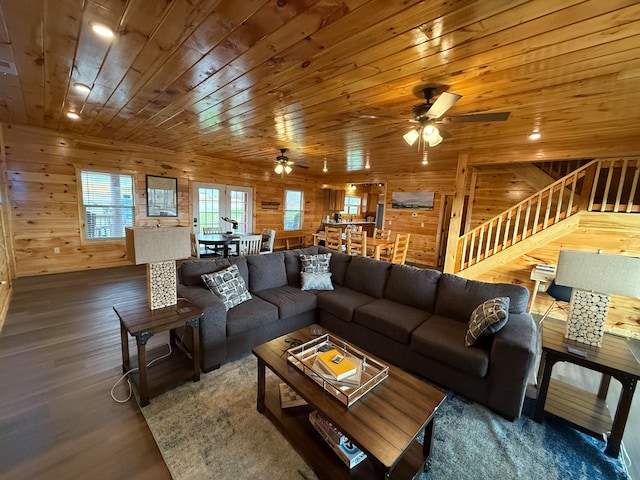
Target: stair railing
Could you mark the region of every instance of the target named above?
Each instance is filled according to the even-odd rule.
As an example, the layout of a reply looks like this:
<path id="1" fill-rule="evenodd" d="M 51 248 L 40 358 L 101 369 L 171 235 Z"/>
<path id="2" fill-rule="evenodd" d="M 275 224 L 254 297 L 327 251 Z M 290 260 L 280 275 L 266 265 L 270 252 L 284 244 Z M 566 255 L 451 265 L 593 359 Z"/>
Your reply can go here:
<path id="1" fill-rule="evenodd" d="M 640 211 L 638 200 L 638 178 L 640 171 L 637 160 L 593 160 L 463 235 L 458 240 L 455 269 L 458 272 L 515 244 L 550 227 L 582 210 L 632 213 Z M 613 196 L 612 186 L 616 186 L 616 192 Z"/>

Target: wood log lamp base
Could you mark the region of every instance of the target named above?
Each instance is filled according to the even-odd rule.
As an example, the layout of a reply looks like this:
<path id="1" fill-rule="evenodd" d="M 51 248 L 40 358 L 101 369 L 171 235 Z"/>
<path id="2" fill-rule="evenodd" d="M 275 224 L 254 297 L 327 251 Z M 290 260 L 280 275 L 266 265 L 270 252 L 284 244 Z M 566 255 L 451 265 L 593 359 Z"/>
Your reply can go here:
<path id="1" fill-rule="evenodd" d="M 567 322 L 565 334 L 565 338 L 593 346 L 601 347 L 604 333 L 604 326 L 610 302 L 610 298 L 608 294 L 597 293 L 576 289 L 574 287 L 571 299 L 570 310 Z"/>

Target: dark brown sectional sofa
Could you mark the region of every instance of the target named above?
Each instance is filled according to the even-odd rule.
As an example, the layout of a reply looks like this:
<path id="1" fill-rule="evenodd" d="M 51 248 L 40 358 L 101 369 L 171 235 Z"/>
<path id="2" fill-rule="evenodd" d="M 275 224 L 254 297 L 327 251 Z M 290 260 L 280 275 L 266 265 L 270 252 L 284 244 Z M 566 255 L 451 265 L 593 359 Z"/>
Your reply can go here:
<path id="1" fill-rule="evenodd" d="M 321 246 L 269 254 L 213 260 L 187 261 L 180 264 L 178 294 L 203 308 L 204 316 L 200 329 L 202 365 L 206 372 L 223 363 L 247 354 L 258 344 L 316 322 L 330 331 L 392 363 L 487 406 L 506 418 L 515 419 L 520 415 L 530 369 L 534 361 L 537 335 L 534 321 L 526 311 L 529 294 L 527 289 L 519 285 L 478 282 L 433 270 L 394 264 L 332 252 L 331 269 L 334 291 L 301 291 L 300 286 L 300 255 L 331 252 Z M 510 298 L 509 319 L 502 329 L 477 345 L 466 347 L 464 341 L 471 312 L 484 301 L 499 296 Z M 222 301 L 205 287 L 199 275 L 227 268 L 230 264 L 236 264 L 253 298 L 227 311 Z"/>

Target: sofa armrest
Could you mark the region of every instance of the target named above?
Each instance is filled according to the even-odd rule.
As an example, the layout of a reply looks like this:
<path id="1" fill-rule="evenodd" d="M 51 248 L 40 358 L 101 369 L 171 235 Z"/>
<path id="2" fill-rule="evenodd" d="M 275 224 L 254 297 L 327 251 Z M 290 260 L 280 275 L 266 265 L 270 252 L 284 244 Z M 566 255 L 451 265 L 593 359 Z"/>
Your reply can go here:
<path id="1" fill-rule="evenodd" d="M 516 314 L 512 312 L 506 325 L 498 332 L 494 336 L 490 357 L 489 370 L 490 389 L 488 403 L 490 407 L 509 418 L 514 419 L 520 416 L 529 376 L 536 354 L 537 328 L 532 316 L 527 313 Z"/>
<path id="2" fill-rule="evenodd" d="M 178 285 L 178 296 L 186 299 L 203 310 L 203 315 L 200 325 L 201 362 L 203 371 L 208 371 L 220 365 L 226 358 L 226 308 L 221 299 L 207 289 L 201 286 L 192 286 Z"/>

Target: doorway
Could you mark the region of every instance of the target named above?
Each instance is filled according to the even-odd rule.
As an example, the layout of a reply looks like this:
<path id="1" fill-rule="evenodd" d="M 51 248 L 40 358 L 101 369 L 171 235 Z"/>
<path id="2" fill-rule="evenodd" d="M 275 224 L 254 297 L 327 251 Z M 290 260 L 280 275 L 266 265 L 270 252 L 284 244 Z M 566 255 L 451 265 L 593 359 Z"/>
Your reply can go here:
<path id="1" fill-rule="evenodd" d="M 193 227 L 195 234 L 200 233 L 202 228 L 209 228 L 218 229 L 222 232 L 227 231 L 232 231 L 232 223 L 225 221 L 223 217 L 238 222 L 237 232 L 248 233 L 253 231 L 252 219 L 253 189 L 249 187 L 245 187 L 217 184 L 193 182 Z"/>

